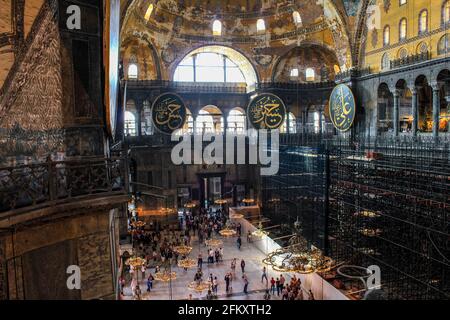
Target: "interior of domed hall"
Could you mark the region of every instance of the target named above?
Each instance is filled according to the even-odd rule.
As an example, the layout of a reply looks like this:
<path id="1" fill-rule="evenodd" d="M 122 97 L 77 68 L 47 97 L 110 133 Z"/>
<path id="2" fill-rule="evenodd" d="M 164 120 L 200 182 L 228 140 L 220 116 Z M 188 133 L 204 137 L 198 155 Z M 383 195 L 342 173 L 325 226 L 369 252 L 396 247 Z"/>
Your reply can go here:
<path id="1" fill-rule="evenodd" d="M 450 0 L 0 0 L 0 300 L 194 300 L 198 301 L 317 300 L 449 300 L 450 289 Z"/>

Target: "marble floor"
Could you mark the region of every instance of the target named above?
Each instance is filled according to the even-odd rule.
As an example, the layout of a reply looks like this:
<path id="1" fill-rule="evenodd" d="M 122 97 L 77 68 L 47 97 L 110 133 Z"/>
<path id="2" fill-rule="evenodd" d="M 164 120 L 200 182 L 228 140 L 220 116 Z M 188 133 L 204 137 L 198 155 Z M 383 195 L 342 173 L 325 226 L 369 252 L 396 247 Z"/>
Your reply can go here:
<path id="1" fill-rule="evenodd" d="M 203 263 L 203 279 L 208 280 L 211 273 L 218 278 L 218 290 L 217 299 L 228 300 L 262 300 L 266 289 L 266 282 L 261 280 L 263 266 L 262 259 L 266 256 L 251 243 L 247 243 L 244 237 L 240 251 L 236 245 L 236 238 L 223 238 L 224 260 L 225 261 L 213 264 Z M 176 272 L 177 276 L 171 283 L 158 281 L 153 281 L 153 289 L 148 294 L 147 290 L 146 279 L 150 272 L 154 275 L 155 271 L 153 268 L 147 269 L 146 278 L 142 279 L 142 273 L 139 271 L 139 283 L 142 293 L 142 300 L 168 300 L 172 299 L 177 300 L 188 299 L 191 293 L 193 299 L 206 299 L 207 290 L 201 293 L 188 289 L 188 284 L 193 281 L 197 268 L 193 268 L 186 271 L 176 265 L 171 270 Z M 237 258 L 236 277 L 232 283 L 232 294 L 227 296 L 225 289 L 225 284 L 224 277 L 226 273 L 231 271 L 230 265 L 233 258 Z M 207 254 L 207 248 L 203 243 L 201 247 L 195 237 L 191 244 L 194 249 L 190 255 L 191 258 L 196 260 L 200 249 L 204 260 L 206 260 Z M 246 260 L 245 272 L 249 280 L 248 294 L 243 293 L 244 283 L 240 266 L 241 259 Z M 128 281 L 124 290 L 124 295 L 121 299 L 128 300 L 133 299 L 131 285 Z M 268 279 L 279 277 L 281 273 L 268 269 Z M 284 273 L 286 283 L 290 281 L 291 275 Z M 275 295 L 271 295 L 271 300 L 280 300 L 275 291 Z M 303 288 L 305 300 L 308 298 L 308 294 Z"/>

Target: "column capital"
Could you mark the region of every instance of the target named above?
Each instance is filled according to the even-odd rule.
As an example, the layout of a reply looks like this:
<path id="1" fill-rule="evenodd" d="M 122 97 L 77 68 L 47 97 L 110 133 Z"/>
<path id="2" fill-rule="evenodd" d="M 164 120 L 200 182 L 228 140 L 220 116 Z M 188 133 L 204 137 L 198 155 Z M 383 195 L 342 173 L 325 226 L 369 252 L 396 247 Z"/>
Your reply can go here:
<path id="1" fill-rule="evenodd" d="M 434 81 L 430 83 L 430 85 L 433 91 L 440 91 L 443 85 L 443 83 L 435 81 Z"/>

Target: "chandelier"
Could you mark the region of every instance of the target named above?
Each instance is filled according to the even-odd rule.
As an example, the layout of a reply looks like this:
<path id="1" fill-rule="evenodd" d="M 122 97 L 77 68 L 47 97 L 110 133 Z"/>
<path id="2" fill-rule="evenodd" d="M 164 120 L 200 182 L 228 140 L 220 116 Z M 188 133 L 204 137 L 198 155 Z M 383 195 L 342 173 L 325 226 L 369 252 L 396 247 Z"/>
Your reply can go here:
<path id="1" fill-rule="evenodd" d="M 189 255 L 193 248 L 189 246 L 185 246 L 184 245 L 180 246 L 177 246 L 173 248 L 173 251 L 183 256 L 185 256 Z"/>
<path id="2" fill-rule="evenodd" d="M 208 239 L 210 240 L 205 240 L 205 244 L 210 247 L 217 247 L 222 246 L 223 242 L 221 240 L 215 239 Z"/>
<path id="3" fill-rule="evenodd" d="M 289 239 L 289 244 L 287 247 L 278 249 L 268 254 L 264 260 L 263 258 L 263 263 L 272 267 L 275 271 L 282 272 L 294 272 L 302 274 L 306 274 L 316 272 L 322 272 L 329 271 L 333 265 L 332 259 L 323 255 L 322 251 L 309 245 L 306 240 L 301 235 L 301 225 L 297 217 L 297 221 L 293 225 L 298 232 Z"/>
<path id="4" fill-rule="evenodd" d="M 155 280 L 166 282 L 177 279 L 176 278 L 176 272 L 162 271 L 164 272 L 159 272 L 155 274 Z"/>
<path id="5" fill-rule="evenodd" d="M 209 290 L 211 286 L 211 283 L 206 281 L 193 281 L 188 284 L 188 288 L 197 292 L 201 292 L 205 290 Z"/>
<path id="6" fill-rule="evenodd" d="M 219 232 L 221 236 L 226 237 L 231 237 L 236 235 L 238 233 L 235 230 L 227 228 L 225 228 L 219 231 Z"/>
<path id="7" fill-rule="evenodd" d="M 227 204 L 227 200 L 223 199 L 217 199 L 219 200 L 215 200 L 214 203 L 218 205 L 222 205 Z"/>
<path id="8" fill-rule="evenodd" d="M 178 261 L 178 266 L 181 268 L 189 269 L 194 267 L 197 266 L 197 262 L 193 259 L 187 258 Z"/>
<path id="9" fill-rule="evenodd" d="M 147 224 L 143 221 L 138 220 L 136 221 L 131 222 L 130 226 L 131 225 L 133 228 L 137 228 L 136 229 L 144 227 Z"/>
<path id="10" fill-rule="evenodd" d="M 192 202 L 189 202 L 185 204 L 184 207 L 187 208 L 195 208 L 196 206 L 196 204 Z"/>
<path id="11" fill-rule="evenodd" d="M 127 265 L 131 266 L 136 269 L 137 268 L 139 268 L 146 264 L 146 260 L 140 257 L 131 257 L 133 258 L 129 258 L 125 263 Z"/>
<path id="12" fill-rule="evenodd" d="M 255 200 L 250 198 L 245 198 L 241 201 L 246 204 L 253 203 L 255 202 Z"/>
<path id="13" fill-rule="evenodd" d="M 244 215 L 243 214 L 235 213 L 231 213 L 230 215 L 230 219 L 240 219 L 244 218 Z"/>
<path id="14" fill-rule="evenodd" d="M 268 232 L 263 230 L 262 222 L 259 222 L 258 229 L 254 231 L 251 233 L 253 237 L 254 236 L 260 238 L 264 237 L 264 236 L 268 235 Z"/>

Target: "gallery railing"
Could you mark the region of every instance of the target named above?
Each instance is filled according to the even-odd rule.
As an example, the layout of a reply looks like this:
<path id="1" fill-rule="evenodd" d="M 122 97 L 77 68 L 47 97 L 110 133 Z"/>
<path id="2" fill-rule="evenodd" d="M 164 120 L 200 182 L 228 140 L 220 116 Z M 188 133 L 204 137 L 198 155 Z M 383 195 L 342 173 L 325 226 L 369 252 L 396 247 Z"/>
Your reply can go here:
<path id="1" fill-rule="evenodd" d="M 11 167 L 0 167 L 0 212 L 2 212 L 32 206 L 37 206 L 51 201 L 68 200 L 82 196 L 107 194 L 114 192 L 126 192 L 126 181 L 125 183 L 127 169 L 126 160 L 117 158 L 119 159 L 103 159 L 72 161 L 48 161 L 43 163 L 22 165 Z"/>
<path id="2" fill-rule="evenodd" d="M 394 60 L 390 61 L 390 65 L 391 69 L 392 69 L 418 63 L 427 61 L 431 59 L 431 53 L 429 52 L 424 52 L 408 56 Z"/>

